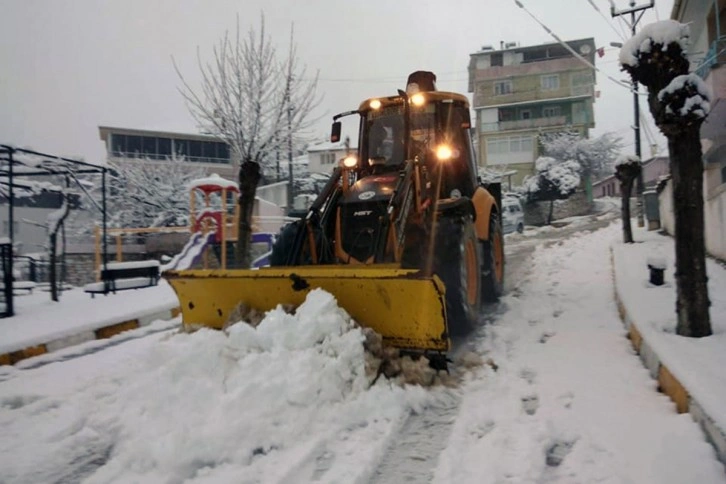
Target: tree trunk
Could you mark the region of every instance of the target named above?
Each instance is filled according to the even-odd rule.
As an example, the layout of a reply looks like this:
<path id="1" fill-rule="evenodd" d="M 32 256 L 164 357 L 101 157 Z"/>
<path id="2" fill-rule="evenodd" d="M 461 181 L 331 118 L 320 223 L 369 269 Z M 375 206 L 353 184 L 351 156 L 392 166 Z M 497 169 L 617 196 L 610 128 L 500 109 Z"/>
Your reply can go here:
<path id="1" fill-rule="evenodd" d="M 254 204 L 256 189 L 261 178 L 260 167 L 258 163 L 248 159 L 240 165 L 239 176 L 239 183 L 240 193 L 238 201 L 240 210 L 239 220 L 237 230 L 237 243 L 235 247 L 235 267 L 248 269 L 251 264 L 251 257 L 252 215 Z M 226 250 L 225 241 L 221 250 Z"/>
<path id="2" fill-rule="evenodd" d="M 634 243 L 632 232 L 631 224 L 630 201 L 633 183 L 633 178 L 629 178 L 620 181 L 621 197 L 621 212 L 623 235 L 623 243 Z"/>
<path id="3" fill-rule="evenodd" d="M 553 217 L 554 204 L 554 200 L 550 200 L 549 213 L 548 211 L 547 225 L 551 225 Z"/>
<path id="4" fill-rule="evenodd" d="M 57 259 L 56 255 L 57 237 L 57 232 L 52 232 L 49 237 L 50 252 L 49 255 L 50 262 L 49 271 L 49 278 L 52 301 L 59 302 L 57 282 Z"/>
<path id="5" fill-rule="evenodd" d="M 676 309 L 678 320 L 676 330 L 678 335 L 693 337 L 708 336 L 712 334 L 709 312 L 709 304 L 705 258 L 704 218 L 703 207 L 703 169 L 698 125 L 684 127 L 682 131 L 669 135 L 670 167 L 673 185 L 673 201 L 675 224 L 675 234 L 677 298 Z"/>

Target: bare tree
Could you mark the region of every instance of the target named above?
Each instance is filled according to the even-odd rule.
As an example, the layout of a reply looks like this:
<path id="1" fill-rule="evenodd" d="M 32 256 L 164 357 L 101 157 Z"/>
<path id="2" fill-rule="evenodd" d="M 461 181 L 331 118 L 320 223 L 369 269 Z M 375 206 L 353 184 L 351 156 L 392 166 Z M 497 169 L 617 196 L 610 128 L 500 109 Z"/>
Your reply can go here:
<path id="1" fill-rule="evenodd" d="M 639 157 L 632 155 L 626 155 L 617 160 L 615 167 L 615 177 L 620 181 L 621 203 L 621 212 L 623 235 L 624 243 L 634 243 L 631 224 L 630 199 L 634 182 L 642 170 Z"/>
<path id="2" fill-rule="evenodd" d="M 280 148 L 281 140 L 287 140 L 288 154 L 291 158 L 293 138 L 312 124 L 311 113 L 319 100 L 316 96 L 318 75 L 306 77 L 306 66 L 300 66 L 292 26 L 286 55 L 281 58 L 265 30 L 264 15 L 261 15 L 259 33 L 252 27 L 245 38 L 241 38 L 238 18 L 234 37 L 227 31 L 214 48 L 211 62 L 203 62 L 198 50 L 197 57 L 202 80 L 200 90 L 193 89 L 175 64 L 175 68 L 182 83 L 180 90 L 192 115 L 203 130 L 227 142 L 241 163 L 239 172 L 240 194 L 238 201 L 240 208 L 240 218 L 237 230 L 238 241 L 235 248 L 236 266 L 246 268 L 250 266 L 251 217 L 256 188 L 265 171 L 272 168 L 275 161 L 274 152 Z"/>
<path id="3" fill-rule="evenodd" d="M 58 233 L 70 211 L 68 196 L 66 192 L 61 191 L 62 200 L 62 204 L 60 208 L 47 216 L 47 226 L 49 241 L 49 255 L 50 263 L 49 267 L 50 271 L 49 274 L 51 294 L 51 299 L 57 303 L 59 300 L 59 291 L 57 273 L 57 239 Z"/>
<path id="4" fill-rule="evenodd" d="M 622 47 L 620 58 L 621 66 L 633 79 L 647 87 L 649 108 L 658 127 L 668 139 L 671 176 L 673 183 L 673 199 L 675 227 L 677 303 L 676 308 L 678 319 L 676 331 L 678 335 L 698 337 L 711 335 L 705 253 L 703 198 L 703 175 L 702 152 L 699 133 L 700 127 L 710 108 L 710 92 L 701 79 L 696 74 L 688 74 L 689 62 L 686 53 L 690 32 L 689 26 L 672 20 L 667 20 L 648 25 Z"/>

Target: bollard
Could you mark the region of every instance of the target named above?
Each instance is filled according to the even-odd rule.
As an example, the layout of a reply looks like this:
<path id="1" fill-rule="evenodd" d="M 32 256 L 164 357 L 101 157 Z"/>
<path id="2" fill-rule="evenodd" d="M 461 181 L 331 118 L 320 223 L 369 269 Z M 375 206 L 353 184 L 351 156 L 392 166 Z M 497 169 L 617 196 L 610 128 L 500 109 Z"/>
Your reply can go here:
<path id="1" fill-rule="evenodd" d="M 665 259 L 657 257 L 648 257 L 647 262 L 647 266 L 649 270 L 649 281 L 652 285 L 657 286 L 662 286 L 664 283 L 664 272 L 667 266 Z"/>

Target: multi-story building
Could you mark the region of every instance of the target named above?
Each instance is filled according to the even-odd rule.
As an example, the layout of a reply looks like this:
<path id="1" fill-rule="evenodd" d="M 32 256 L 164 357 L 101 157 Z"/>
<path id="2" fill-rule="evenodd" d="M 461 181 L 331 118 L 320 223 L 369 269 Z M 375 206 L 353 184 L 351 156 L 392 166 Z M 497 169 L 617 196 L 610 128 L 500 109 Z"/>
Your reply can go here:
<path id="1" fill-rule="evenodd" d="M 195 168 L 202 168 L 207 174 L 216 173 L 225 178 L 235 180 L 237 175 L 238 163 L 234 158 L 228 145 L 217 138 L 212 136 L 199 134 L 187 134 L 103 126 L 99 126 L 99 136 L 106 146 L 107 155 L 109 162 L 163 162 L 175 155 L 183 158 L 184 162 Z"/>
<path id="2" fill-rule="evenodd" d="M 711 254 L 726 260 L 726 0 L 675 0 L 670 18 L 690 26 L 690 45 L 688 50 L 691 70 L 696 72 L 711 89 L 713 96 L 710 113 L 701 127 L 701 138 L 704 166 L 704 208 L 706 249 Z"/>
<path id="3" fill-rule="evenodd" d="M 100 139 L 106 144 L 108 162 L 135 163 L 164 163 L 173 156 L 183 157 L 183 163 L 193 169 L 202 169 L 207 176 L 215 173 L 228 180 L 237 181 L 238 175 L 239 163 L 227 144 L 210 135 L 167 132 L 103 126 L 99 126 Z M 288 182 L 284 181 L 258 186 L 254 214 L 259 216 L 276 215 L 282 213 L 279 208 L 288 208 L 287 191 Z"/>
<path id="4" fill-rule="evenodd" d="M 469 77 L 469 92 L 473 92 L 473 106 L 476 116 L 476 131 L 479 165 L 497 171 L 517 171 L 513 178 L 514 185 L 519 185 L 526 176 L 533 174 L 534 162 L 539 155 L 538 135 L 542 132 L 569 129 L 575 130 L 587 136 L 589 129 L 594 127 L 593 105 L 594 101 L 595 70 L 558 43 L 521 47 L 515 43 L 503 43 L 499 51 L 485 45 L 479 52 L 470 54 Z M 592 38 L 565 42 L 570 48 L 594 65 L 595 44 Z"/>
<path id="5" fill-rule="evenodd" d="M 339 161 L 352 151 L 354 152 L 357 148 L 353 147 L 347 148 L 344 141 L 334 143 L 327 141 L 322 142 L 310 145 L 307 150 L 308 162 L 308 169 L 310 173 L 319 173 L 330 174 L 337 165 Z"/>

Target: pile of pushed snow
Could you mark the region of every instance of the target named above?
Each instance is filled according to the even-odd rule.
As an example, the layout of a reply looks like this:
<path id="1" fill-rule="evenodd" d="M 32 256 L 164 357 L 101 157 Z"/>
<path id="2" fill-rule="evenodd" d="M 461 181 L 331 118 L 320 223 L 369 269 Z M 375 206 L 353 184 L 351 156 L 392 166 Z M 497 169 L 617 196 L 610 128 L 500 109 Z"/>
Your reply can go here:
<path id="1" fill-rule="evenodd" d="M 419 375 L 424 361 L 414 362 L 380 346 L 376 357 L 365 349 L 377 341 L 374 334 L 358 326 L 327 291 L 313 290 L 293 314 L 281 307 L 268 312 L 257 326 L 235 323 L 222 332 L 205 328 L 191 333 L 168 334 L 139 359 L 120 365 L 105 377 L 74 391 L 62 400 L 26 406 L 5 422 L 7 431 L 21 433 L 32 423 L 33 438 L 25 445 L 7 446 L 0 481 L 45 482 L 238 482 L 242 475 L 250 482 L 276 482 L 286 478 L 295 483 L 295 473 L 309 464 L 310 454 L 331 447 L 360 463 L 376 461 L 386 444 L 381 436 L 390 435 L 409 413 L 448 397 L 445 389 L 430 391 L 419 385 L 403 385 L 379 376 L 376 365 L 393 367 L 404 381 L 402 366 L 410 366 Z M 340 465 L 328 472 L 348 472 L 349 463 L 340 455 Z M 53 404 L 52 412 L 39 412 L 36 406 Z"/>

